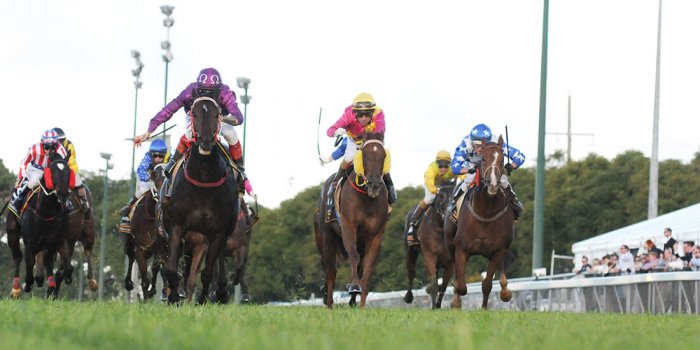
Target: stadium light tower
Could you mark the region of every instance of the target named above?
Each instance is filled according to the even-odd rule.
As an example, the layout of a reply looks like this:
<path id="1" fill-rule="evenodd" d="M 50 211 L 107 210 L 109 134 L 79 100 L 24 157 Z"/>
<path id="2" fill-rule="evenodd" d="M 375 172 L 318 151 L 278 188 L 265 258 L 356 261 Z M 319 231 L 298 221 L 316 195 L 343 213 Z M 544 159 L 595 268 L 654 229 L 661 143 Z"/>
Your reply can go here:
<path id="1" fill-rule="evenodd" d="M 140 76 L 144 65 L 140 58 L 140 52 L 136 50 L 131 50 L 131 56 L 135 59 L 136 67 L 130 71 L 134 77 L 135 97 L 134 110 L 133 133 L 132 140 L 136 137 L 137 116 L 138 96 L 138 90 L 142 87 L 142 83 L 140 80 Z M 131 186 L 135 191 L 136 185 L 135 160 L 135 146 L 132 142 L 132 161 L 131 176 L 132 186 Z"/>
<path id="2" fill-rule="evenodd" d="M 168 102 L 168 78 L 169 64 L 173 59 L 174 57 L 171 51 L 170 33 L 170 29 L 174 24 L 174 20 L 171 16 L 173 11 L 175 7 L 168 5 L 162 5 L 160 8 L 161 12 L 167 17 L 163 20 L 163 24 L 166 29 L 166 40 L 161 42 L 161 48 L 164 52 L 162 58 L 165 63 L 165 77 L 164 100 L 164 107 Z M 163 139 L 167 144 L 166 131 L 166 123 L 163 123 Z"/>
<path id="3" fill-rule="evenodd" d="M 108 194 L 108 170 L 114 167 L 109 162 L 112 155 L 108 153 L 101 152 L 100 155 L 105 161 L 102 207 L 101 229 L 100 238 L 100 262 L 99 266 L 100 268 L 99 272 L 98 299 L 102 301 L 104 293 L 104 275 L 105 253 L 105 248 L 106 244 L 105 239 L 106 234 Z"/>
<path id="4" fill-rule="evenodd" d="M 244 163 L 245 161 L 246 143 L 247 139 L 246 134 L 246 127 L 248 122 L 247 115 L 247 106 L 250 101 L 252 97 L 248 95 L 248 88 L 250 84 L 251 79 L 244 77 L 237 77 L 237 83 L 238 87 L 244 89 L 244 94 L 241 98 L 241 101 L 244 105 L 244 112 L 243 135 L 243 153 L 242 151 L 243 158 Z"/>

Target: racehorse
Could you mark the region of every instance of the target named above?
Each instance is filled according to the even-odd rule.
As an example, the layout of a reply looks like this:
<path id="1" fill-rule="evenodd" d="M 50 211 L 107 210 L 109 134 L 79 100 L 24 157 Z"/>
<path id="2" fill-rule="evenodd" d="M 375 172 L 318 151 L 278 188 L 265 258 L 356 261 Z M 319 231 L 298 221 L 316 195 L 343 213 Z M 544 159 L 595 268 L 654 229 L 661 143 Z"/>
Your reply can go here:
<path id="1" fill-rule="evenodd" d="M 246 303 L 250 302 L 249 290 L 244 278 L 245 274 L 245 269 L 247 265 L 250 241 L 253 226 L 257 221 L 257 217 L 253 218 L 248 212 L 248 210 L 241 210 L 233 233 L 228 238 L 226 242 L 225 256 L 233 258 L 235 270 L 230 277 L 234 286 L 240 283 L 241 293 L 241 302 Z M 241 197 L 241 209 L 246 206 Z"/>
<path id="2" fill-rule="evenodd" d="M 201 274 L 202 290 L 197 303 L 205 303 L 213 273 L 215 263 L 222 265 L 226 238 L 234 229 L 240 208 L 238 198 L 237 183 L 223 150 L 217 140 L 219 125 L 220 108 L 214 99 L 207 97 L 197 97 L 193 103 L 191 112 L 193 143 L 185 157 L 184 164 L 173 177 L 170 199 L 163 195 L 163 226 L 168 235 L 168 258 L 165 272 L 169 287 L 168 303 L 177 303 L 180 299 L 177 290 L 179 279 L 177 271 L 181 243 L 186 234 L 200 234 L 207 240 L 206 265 Z M 224 273 L 220 273 L 216 292 L 217 300 L 222 301 L 228 298 L 228 292 L 226 288 L 227 279 Z M 169 190 L 163 186 L 162 192 Z"/>
<path id="3" fill-rule="evenodd" d="M 70 263 L 73 247 L 69 246 L 65 233 L 67 218 L 67 205 L 69 197 L 70 168 L 63 158 L 58 157 L 55 153 L 50 153 L 50 166 L 44 169 L 44 176 L 39 182 L 39 186 L 29 197 L 19 220 L 12 213 L 8 212 L 7 222 L 8 244 L 12 252 L 15 265 L 11 296 L 16 298 L 21 295 L 20 287 L 19 266 L 23 255 L 20 249 L 19 243 L 20 235 L 25 245 L 24 253 L 25 261 L 25 279 L 24 292 L 29 293 L 35 280 L 34 273 L 35 259 L 39 253 L 47 275 L 47 287 L 46 298 L 57 298 L 60 286 L 64 278 L 70 284 L 73 268 Z M 53 270 L 55 258 L 58 252 L 61 256 L 59 268 L 54 278 Z M 43 286 L 43 278 L 36 281 L 39 286 Z"/>
<path id="4" fill-rule="evenodd" d="M 465 280 L 465 273 L 468 260 L 471 255 L 480 255 L 486 257 L 489 261 L 485 277 L 482 283 L 482 290 L 483 296 L 482 309 L 487 309 L 488 298 L 492 288 L 492 281 L 497 266 L 500 271 L 500 299 L 505 302 L 511 301 L 512 293 L 507 287 L 506 268 L 506 253 L 513 239 L 514 233 L 514 211 L 508 198 L 507 183 L 503 183 L 504 165 L 503 138 L 499 136 L 498 143 L 491 142 L 485 145 L 482 151 L 482 160 L 477 170 L 477 183 L 469 198 L 464 200 L 460 208 L 455 235 L 453 241 L 456 280 L 454 298 L 451 304 L 453 308 L 461 308 L 461 296 L 466 295 L 467 291 Z"/>
<path id="5" fill-rule="evenodd" d="M 453 181 L 440 185 L 433 204 L 427 210 L 418 224 L 417 233 L 421 244 L 410 246 L 404 241 L 406 256 L 406 267 L 408 274 L 408 288 L 404 298 L 405 303 L 413 303 L 413 282 L 416 276 L 416 263 L 418 255 L 422 254 L 429 284 L 426 290 L 431 297 L 431 307 L 439 310 L 447 287 L 454 271 L 454 262 L 445 244 L 443 228 L 445 217 L 445 211 L 448 205 L 455 185 Z M 408 231 L 409 224 L 415 207 L 409 211 L 405 220 L 404 232 Z M 443 268 L 442 283 L 438 284 L 437 273 L 440 268 Z"/>
<path id="6" fill-rule="evenodd" d="M 355 158 L 355 168 L 350 173 L 346 184 L 338 192 L 338 221 L 325 222 L 328 189 L 332 182 L 332 175 L 324 184 L 314 219 L 315 238 L 326 276 L 325 295 L 325 302 L 328 308 L 333 308 L 333 293 L 337 268 L 336 259 L 349 260 L 353 278 L 349 286 L 350 306 L 355 306 L 357 294 L 361 294 L 360 307 L 364 307 L 369 290 L 368 286 L 381 245 L 381 241 L 388 219 L 387 191 L 382 179 L 387 153 L 384 148 L 382 134 L 365 134 L 362 140 L 361 155 Z"/>
<path id="7" fill-rule="evenodd" d="M 156 224 L 157 208 L 159 200 L 158 193 L 165 179 L 164 164 L 158 164 L 153 169 L 150 175 L 150 190 L 146 192 L 134 207 L 130 225 L 130 234 L 125 237 L 124 249 L 128 259 L 128 266 L 124 282 L 125 290 L 130 291 L 135 287 L 131 279 L 133 263 L 136 259 L 139 271 L 144 300 L 149 299 L 156 294 L 156 278 L 166 260 L 165 239 L 159 234 Z M 151 266 L 152 278 L 148 278 L 147 266 L 148 260 L 153 256 L 153 261 Z"/>

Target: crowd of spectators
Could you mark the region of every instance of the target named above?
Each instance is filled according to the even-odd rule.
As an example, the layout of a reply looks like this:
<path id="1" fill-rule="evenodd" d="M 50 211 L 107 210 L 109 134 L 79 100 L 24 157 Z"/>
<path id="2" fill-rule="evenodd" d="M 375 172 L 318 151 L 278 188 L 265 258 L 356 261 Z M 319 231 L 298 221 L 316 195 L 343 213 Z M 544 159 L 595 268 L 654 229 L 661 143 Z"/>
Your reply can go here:
<path id="1" fill-rule="evenodd" d="M 700 246 L 692 241 L 685 241 L 682 245 L 682 251 L 678 250 L 679 243 L 672 236 L 671 228 L 665 228 L 664 233 L 666 240 L 663 246 L 663 250 L 658 248 L 652 239 L 646 240 L 635 256 L 627 245 L 621 245 L 618 251 L 599 258 L 594 258 L 589 262 L 588 256 L 582 256 L 581 268 L 574 268 L 573 272 L 582 275 L 596 275 L 609 276 L 668 271 L 700 271 Z"/>

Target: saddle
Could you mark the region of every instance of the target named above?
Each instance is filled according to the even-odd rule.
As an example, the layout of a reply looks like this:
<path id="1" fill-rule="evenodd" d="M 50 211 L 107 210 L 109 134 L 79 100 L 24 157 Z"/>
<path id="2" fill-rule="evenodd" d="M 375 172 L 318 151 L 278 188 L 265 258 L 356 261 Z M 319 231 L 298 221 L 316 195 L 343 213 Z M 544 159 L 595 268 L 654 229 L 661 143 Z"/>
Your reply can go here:
<path id="1" fill-rule="evenodd" d="M 172 193 L 172 185 L 177 177 L 181 176 L 181 171 L 182 165 L 187 157 L 187 155 L 181 158 L 176 162 L 171 171 L 172 176 L 170 178 L 166 178 L 164 182 L 162 187 L 165 192 L 167 197 L 170 197 Z M 240 170 L 233 160 L 230 154 L 226 149 L 221 143 L 217 141 L 217 146 L 219 150 L 224 157 L 226 161 L 233 170 L 233 176 L 238 179 L 239 178 Z M 238 189 L 240 193 L 244 193 L 245 191 L 244 185 L 242 181 L 238 181 Z M 191 152 L 191 147 L 190 149 L 186 152 Z"/>
<path id="2" fill-rule="evenodd" d="M 13 206 L 9 205 L 8 206 L 8 210 L 20 221 L 21 221 L 22 215 L 26 209 L 31 198 L 37 194 L 40 190 L 41 192 L 41 186 L 37 186 L 35 189 L 31 190 L 31 192 L 27 195 L 26 196 L 21 204 L 21 208 L 19 212 L 17 212 Z"/>
<path id="3" fill-rule="evenodd" d="M 127 234 L 131 234 L 131 229 L 130 225 L 135 211 L 140 202 L 142 201 L 145 196 L 146 192 L 137 199 L 131 207 L 131 208 L 127 216 L 129 220 L 122 220 L 119 225 L 118 228 L 118 232 L 121 233 Z"/>
<path id="4" fill-rule="evenodd" d="M 338 213 L 340 209 L 340 204 L 339 206 L 340 201 L 342 186 L 346 179 L 342 179 L 337 182 L 333 198 L 328 198 L 327 204 L 327 214 L 325 218 L 325 222 L 329 223 L 333 221 L 339 221 L 339 217 Z"/>

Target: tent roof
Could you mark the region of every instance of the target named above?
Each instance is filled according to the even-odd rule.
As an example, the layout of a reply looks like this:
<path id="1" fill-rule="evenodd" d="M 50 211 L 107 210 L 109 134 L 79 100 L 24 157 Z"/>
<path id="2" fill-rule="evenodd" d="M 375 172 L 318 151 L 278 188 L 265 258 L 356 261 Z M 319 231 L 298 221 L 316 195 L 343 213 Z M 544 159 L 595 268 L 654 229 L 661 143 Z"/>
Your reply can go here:
<path id="1" fill-rule="evenodd" d="M 680 242 L 691 240 L 696 242 L 700 241 L 700 203 L 659 216 L 624 227 L 572 244 L 572 252 L 577 255 L 588 254 L 593 257 L 597 257 L 617 251 L 622 244 L 628 245 L 631 249 L 640 248 L 644 241 L 651 238 L 660 248 L 666 240 L 663 234 L 664 228 L 668 227 L 672 229 L 674 238 Z"/>

